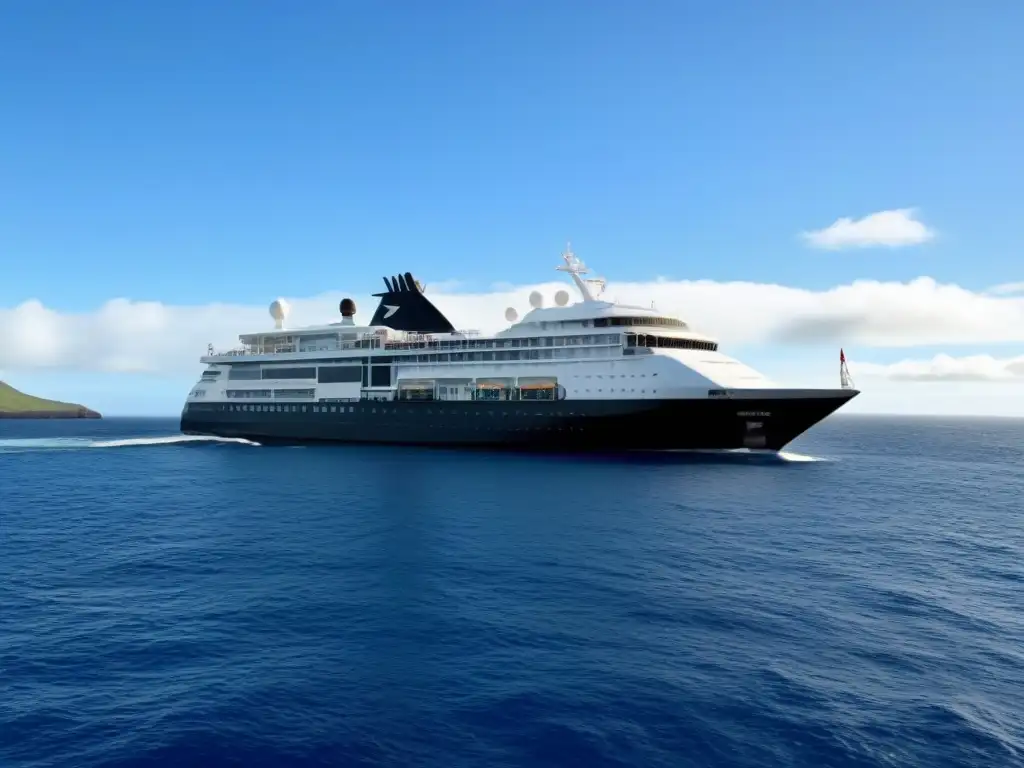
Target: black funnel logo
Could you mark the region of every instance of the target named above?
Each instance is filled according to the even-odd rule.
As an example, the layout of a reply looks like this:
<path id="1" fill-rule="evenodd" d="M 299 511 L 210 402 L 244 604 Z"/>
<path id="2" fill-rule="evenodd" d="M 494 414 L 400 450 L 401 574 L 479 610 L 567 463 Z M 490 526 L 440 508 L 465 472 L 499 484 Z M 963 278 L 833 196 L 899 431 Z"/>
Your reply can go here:
<path id="1" fill-rule="evenodd" d="M 413 278 L 411 273 L 407 272 L 391 278 L 383 277 L 388 292 L 373 295 L 382 299 L 371 321 L 371 326 L 385 326 L 394 330 L 415 333 L 449 333 L 454 331 L 452 324 L 424 295 L 421 284 Z"/>

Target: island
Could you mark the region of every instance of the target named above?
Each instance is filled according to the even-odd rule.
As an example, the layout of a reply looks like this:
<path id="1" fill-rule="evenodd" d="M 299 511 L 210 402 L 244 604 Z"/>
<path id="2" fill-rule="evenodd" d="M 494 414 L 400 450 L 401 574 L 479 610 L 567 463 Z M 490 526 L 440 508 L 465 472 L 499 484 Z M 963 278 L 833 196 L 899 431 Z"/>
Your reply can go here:
<path id="1" fill-rule="evenodd" d="M 25 419 L 79 419 L 83 418 L 96 419 L 102 418 L 99 413 L 80 405 L 44 399 L 25 394 L 5 383 L 0 380 L 0 419 L 20 418 Z"/>

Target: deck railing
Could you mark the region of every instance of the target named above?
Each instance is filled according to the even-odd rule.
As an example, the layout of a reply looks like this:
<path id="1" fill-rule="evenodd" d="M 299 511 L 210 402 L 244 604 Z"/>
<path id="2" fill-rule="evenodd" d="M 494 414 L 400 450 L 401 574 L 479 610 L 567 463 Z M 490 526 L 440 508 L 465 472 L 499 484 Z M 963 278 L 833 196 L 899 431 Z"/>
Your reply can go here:
<path id="1" fill-rule="evenodd" d="M 298 352 L 328 352 L 361 349 L 416 348 L 421 345 L 425 348 L 431 344 L 443 343 L 453 348 L 461 347 L 461 343 L 481 336 L 480 330 L 463 330 L 450 334 L 421 334 L 390 331 L 386 333 L 372 332 L 362 334 L 358 340 L 339 341 L 327 347 L 303 348 L 295 344 L 275 344 L 266 345 L 246 344 L 226 350 L 216 350 L 212 344 L 208 345 L 206 357 L 238 357 L 279 354 L 290 354 Z"/>

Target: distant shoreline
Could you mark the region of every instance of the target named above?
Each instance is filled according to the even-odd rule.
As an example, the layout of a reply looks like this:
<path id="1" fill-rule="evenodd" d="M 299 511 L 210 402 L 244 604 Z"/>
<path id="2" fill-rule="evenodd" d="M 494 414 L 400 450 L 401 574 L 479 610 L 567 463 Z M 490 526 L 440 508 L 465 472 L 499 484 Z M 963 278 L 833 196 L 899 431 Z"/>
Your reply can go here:
<path id="1" fill-rule="evenodd" d="M 77 403 L 50 400 L 25 394 L 0 380 L 0 419 L 102 419 L 101 415 L 95 411 Z"/>
<path id="2" fill-rule="evenodd" d="M 64 420 L 69 419 L 102 419 L 101 414 L 86 408 L 64 411 L 49 410 L 15 411 L 0 411 L 0 420 L 5 419 L 45 419 L 49 420 L 58 419 Z"/>

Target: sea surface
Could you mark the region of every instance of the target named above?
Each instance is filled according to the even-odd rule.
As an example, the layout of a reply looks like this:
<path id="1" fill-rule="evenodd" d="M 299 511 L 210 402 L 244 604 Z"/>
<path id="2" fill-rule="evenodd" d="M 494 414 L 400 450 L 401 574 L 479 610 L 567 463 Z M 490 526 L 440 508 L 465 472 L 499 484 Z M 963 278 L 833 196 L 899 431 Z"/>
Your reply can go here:
<path id="1" fill-rule="evenodd" d="M 0 421 L 0 767 L 51 766 L 666 766 L 1024 766 L 1024 421 L 835 416 L 792 445 L 781 459 L 746 455 L 578 458 L 384 447 L 281 447 L 181 438 L 174 420 Z"/>

